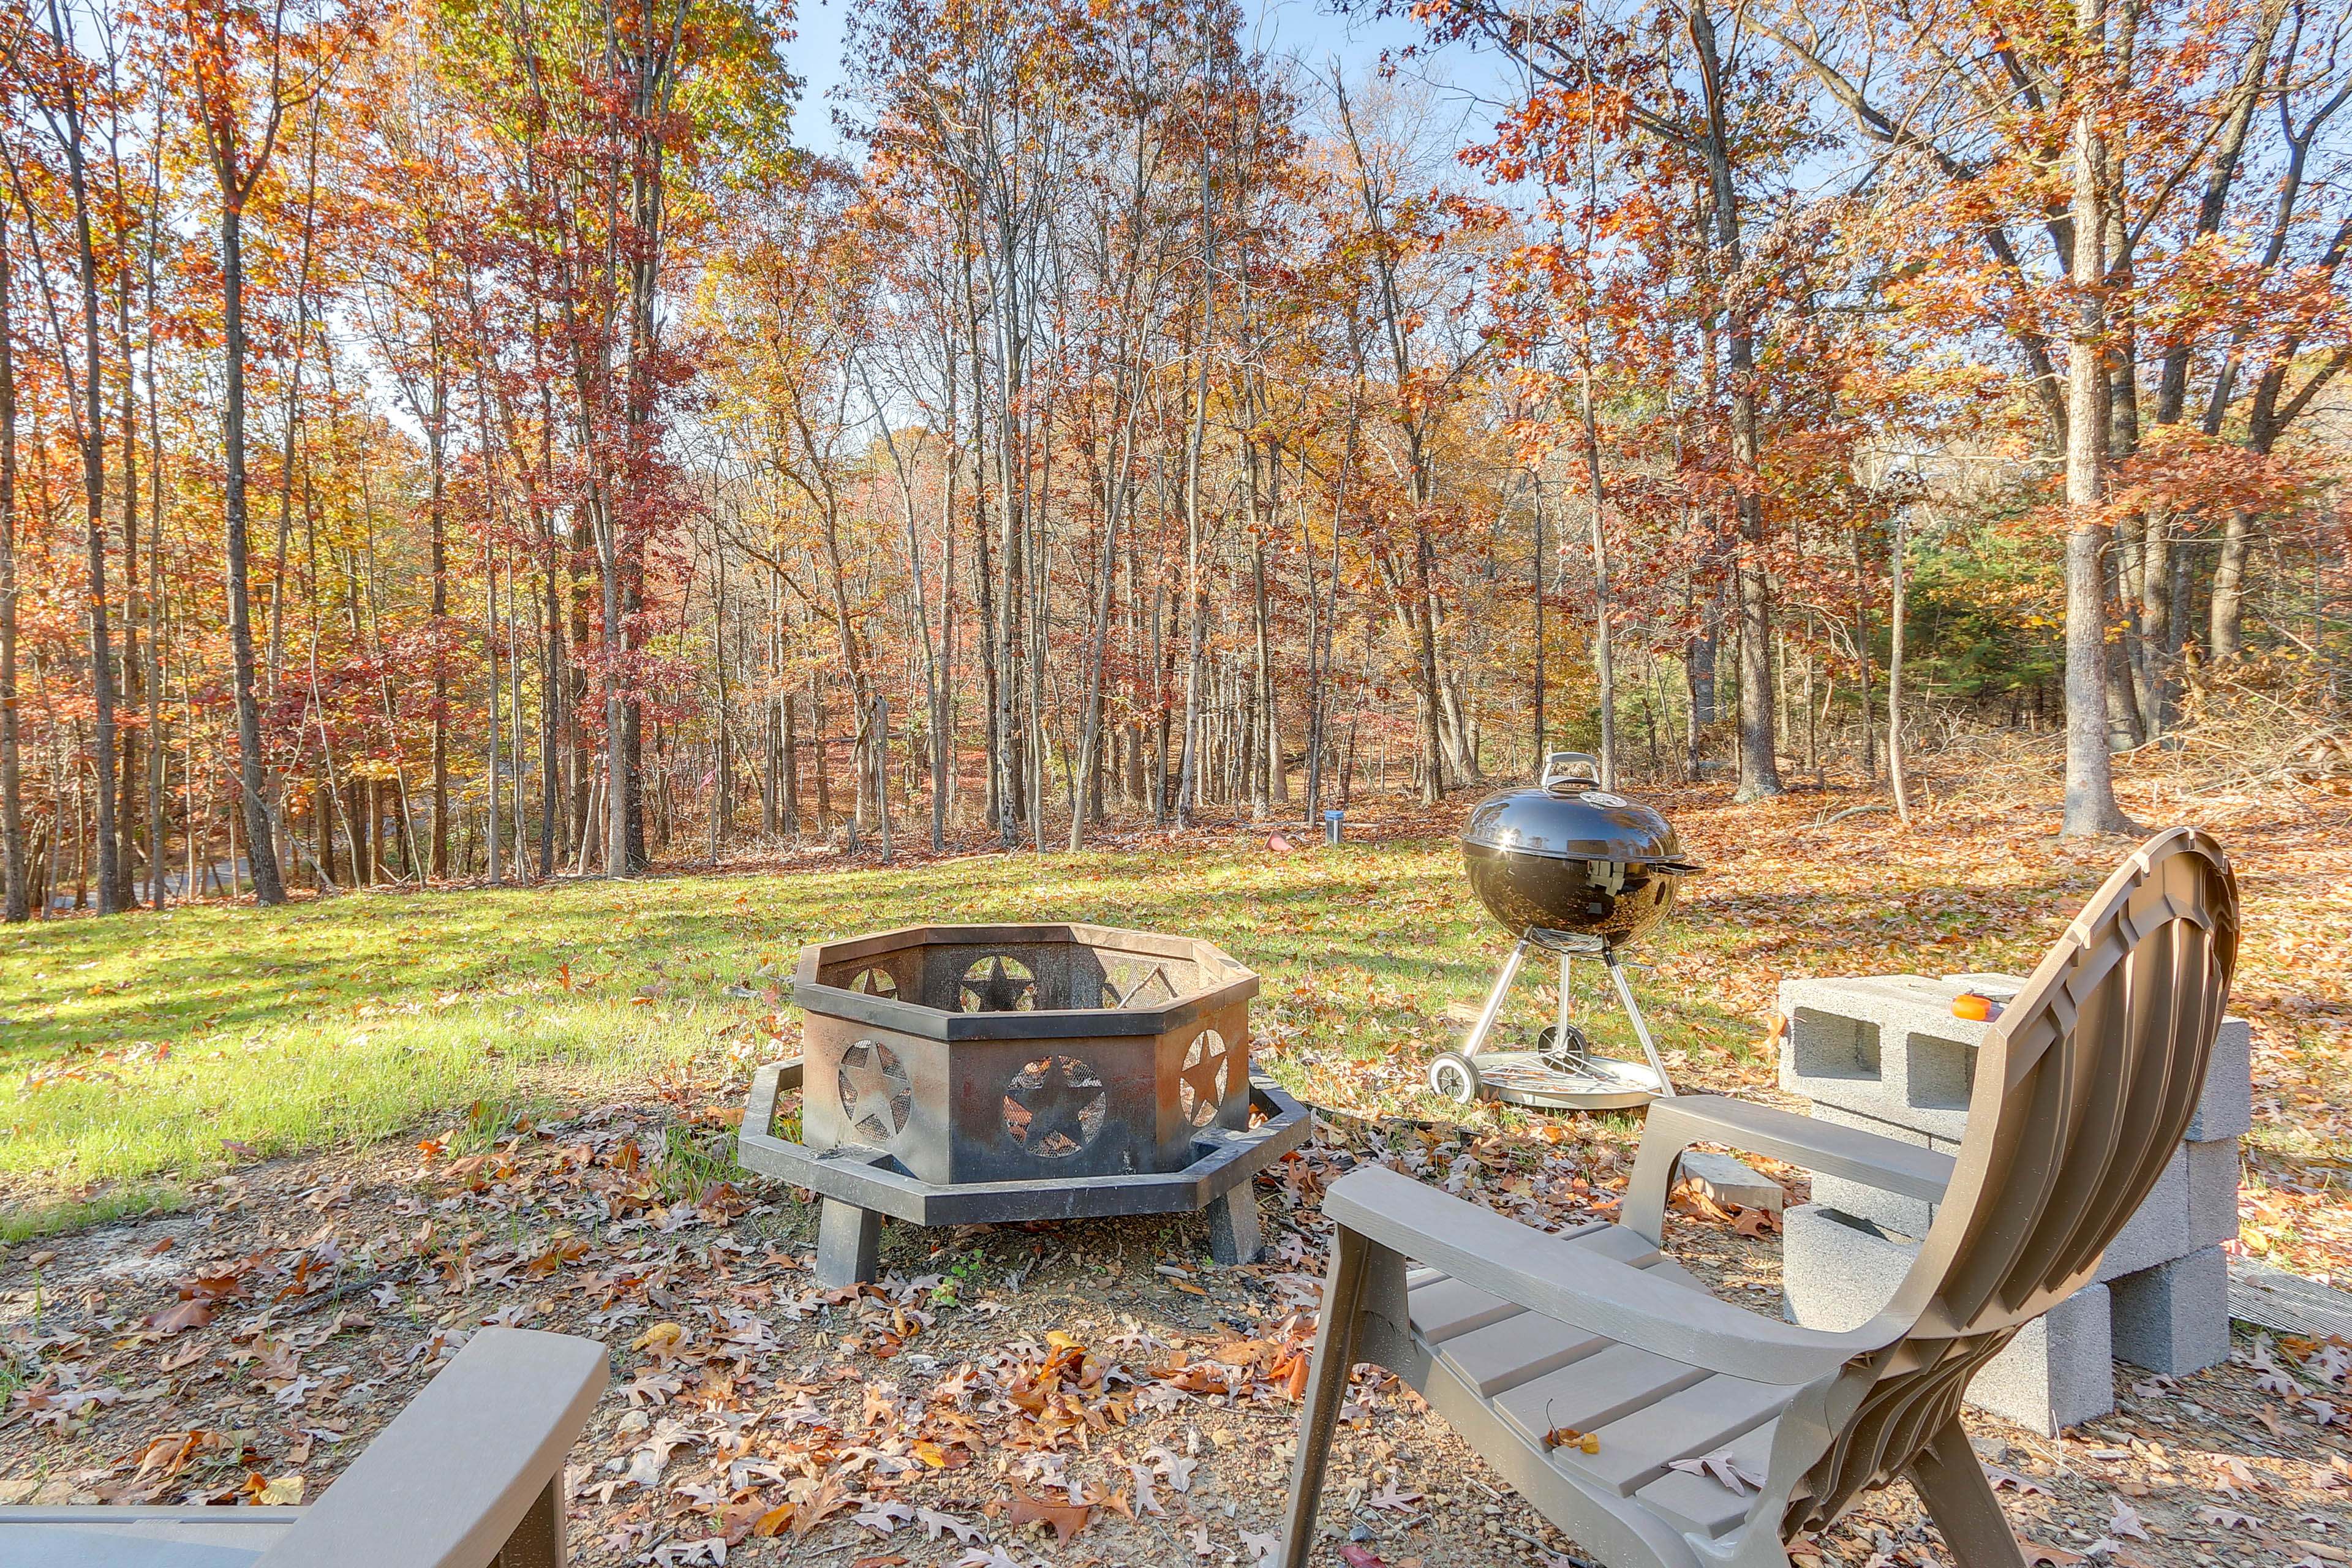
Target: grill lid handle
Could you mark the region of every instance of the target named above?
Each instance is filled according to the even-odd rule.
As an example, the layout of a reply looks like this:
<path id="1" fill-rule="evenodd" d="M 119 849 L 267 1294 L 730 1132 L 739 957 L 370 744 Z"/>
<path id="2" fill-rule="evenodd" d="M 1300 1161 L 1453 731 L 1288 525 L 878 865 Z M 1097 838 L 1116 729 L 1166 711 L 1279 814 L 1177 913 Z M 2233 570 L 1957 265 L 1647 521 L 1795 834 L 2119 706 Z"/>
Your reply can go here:
<path id="1" fill-rule="evenodd" d="M 1592 754 L 1579 752 L 1560 751 L 1547 753 L 1538 782 L 1540 787 L 1549 787 L 1570 777 L 1574 770 L 1580 767 L 1586 779 L 1596 787 L 1600 781 L 1599 759 Z"/>

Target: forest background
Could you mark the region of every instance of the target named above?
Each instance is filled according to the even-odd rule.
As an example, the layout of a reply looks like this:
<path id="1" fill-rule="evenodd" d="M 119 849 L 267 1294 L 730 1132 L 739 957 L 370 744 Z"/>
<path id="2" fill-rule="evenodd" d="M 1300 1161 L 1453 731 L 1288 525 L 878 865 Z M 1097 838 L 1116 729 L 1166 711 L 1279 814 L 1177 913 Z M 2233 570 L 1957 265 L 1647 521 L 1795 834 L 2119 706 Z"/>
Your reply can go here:
<path id="1" fill-rule="evenodd" d="M 9 919 L 250 889 L 255 897 L 432 878 L 619 874 L 800 835 L 887 856 L 897 844 L 1074 847 L 1114 818 L 1313 820 L 1365 790 L 1443 791 L 1525 771 L 1551 745 L 1596 751 L 1611 781 L 1729 777 L 1746 800 L 1832 778 L 1905 795 L 1902 760 L 1998 735 L 2064 761 L 2068 832 L 2115 830 L 2115 752 L 2225 746 L 2247 767 L 2341 771 L 2347 627 L 2345 165 L 2352 11 L 2306 0 L 1906 0 L 1896 5 L 1421 0 L 1390 72 L 1267 53 L 1239 7 L 1127 0 L 862 0 L 849 10 L 835 100 L 803 103 L 789 7 L 751 0 L 5 1 L 0 22 L 0 826 Z M 1465 140 L 1431 69 L 1466 58 L 1506 90 Z M 832 153 L 794 145 L 828 111 Z"/>

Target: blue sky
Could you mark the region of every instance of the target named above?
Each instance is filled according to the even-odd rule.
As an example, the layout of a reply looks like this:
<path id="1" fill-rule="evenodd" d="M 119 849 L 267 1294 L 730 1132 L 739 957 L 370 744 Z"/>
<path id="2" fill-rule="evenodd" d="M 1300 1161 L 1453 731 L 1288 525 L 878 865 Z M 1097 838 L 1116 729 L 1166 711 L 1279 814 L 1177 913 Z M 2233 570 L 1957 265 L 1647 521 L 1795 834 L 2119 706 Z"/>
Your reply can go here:
<path id="1" fill-rule="evenodd" d="M 1349 79 L 1360 79 L 1376 68 L 1383 52 L 1418 41 L 1422 30 L 1409 20 L 1330 15 L 1314 0 L 1244 0 L 1253 22 L 1252 40 L 1269 54 L 1294 56 L 1318 71 L 1336 62 Z M 827 93 L 844 79 L 841 63 L 845 19 L 856 0 L 798 0 L 797 37 L 789 48 L 793 67 L 808 83 L 794 133 L 799 143 L 824 152 L 841 152 Z M 1491 114 L 1479 110 L 1478 99 L 1497 97 L 1503 84 L 1494 58 L 1449 50 L 1447 54 L 1412 67 L 1458 103 L 1465 118 L 1482 126 L 1491 123 Z"/>

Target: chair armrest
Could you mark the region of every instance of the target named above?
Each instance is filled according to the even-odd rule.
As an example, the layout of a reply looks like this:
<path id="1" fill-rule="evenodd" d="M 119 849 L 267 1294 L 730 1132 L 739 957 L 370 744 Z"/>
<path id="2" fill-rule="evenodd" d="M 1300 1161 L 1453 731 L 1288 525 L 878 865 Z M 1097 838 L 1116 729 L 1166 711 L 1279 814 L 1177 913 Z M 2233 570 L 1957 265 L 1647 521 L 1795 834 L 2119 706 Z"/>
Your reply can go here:
<path id="1" fill-rule="evenodd" d="M 481 1568 L 499 1557 L 532 1508 L 552 1489 L 556 1524 L 561 1525 L 563 1459 L 609 1380 L 608 1352 L 598 1341 L 540 1331 L 489 1327 L 478 1331 L 452 1361 L 381 1434 L 253 1568 L 293 1568 L 333 1563 L 339 1568 Z"/>
<path id="2" fill-rule="evenodd" d="M 1621 1213 L 1621 1223 L 1654 1244 L 1661 1243 L 1664 1205 L 1675 1162 L 1685 1148 L 1697 1142 L 1719 1142 L 1820 1173 L 1853 1181 L 1930 1203 L 1940 1203 L 1955 1165 L 1954 1157 L 1859 1130 L 1750 1101 L 1717 1096 L 1685 1095 L 1654 1101 L 1649 1108 L 1640 1150 Z"/>
<path id="3" fill-rule="evenodd" d="M 1381 1167 L 1353 1172 L 1327 1190 L 1323 1213 L 1333 1221 L 1397 1253 L 1535 1312 L 1693 1366 L 1780 1386 L 1800 1385 L 1833 1372 L 1855 1354 L 1881 1348 L 1902 1334 L 1899 1327 L 1882 1331 L 1870 1323 L 1841 1334 L 1806 1329 L 1747 1311 L 1700 1291 L 1562 1241 Z"/>

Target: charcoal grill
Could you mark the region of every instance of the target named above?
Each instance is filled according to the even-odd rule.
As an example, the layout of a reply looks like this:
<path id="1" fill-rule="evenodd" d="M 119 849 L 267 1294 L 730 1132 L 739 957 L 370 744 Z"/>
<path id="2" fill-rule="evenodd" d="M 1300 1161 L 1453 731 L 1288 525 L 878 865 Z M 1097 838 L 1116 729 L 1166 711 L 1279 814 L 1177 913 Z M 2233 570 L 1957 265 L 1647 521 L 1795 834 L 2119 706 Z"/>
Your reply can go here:
<path id="1" fill-rule="evenodd" d="M 1538 1108 L 1588 1110 L 1629 1108 L 1675 1094 L 1625 971 L 1633 965 L 1619 952 L 1654 929 L 1672 911 L 1682 880 L 1700 868 L 1683 858 L 1675 831 L 1659 812 L 1600 788 L 1597 759 L 1581 752 L 1552 752 L 1536 786 L 1496 793 L 1474 807 L 1462 834 L 1465 869 L 1473 890 L 1490 913 L 1517 937 L 1461 1048 L 1434 1058 L 1427 1072 L 1431 1089 L 1463 1104 L 1486 1097 Z M 1529 952 L 1555 955 L 1559 963 L 1559 1015 L 1529 1051 L 1487 1051 L 1487 1039 Z M 1577 960 L 1600 963 L 1643 1047 L 1641 1062 L 1602 1054 L 1570 1017 Z"/>

